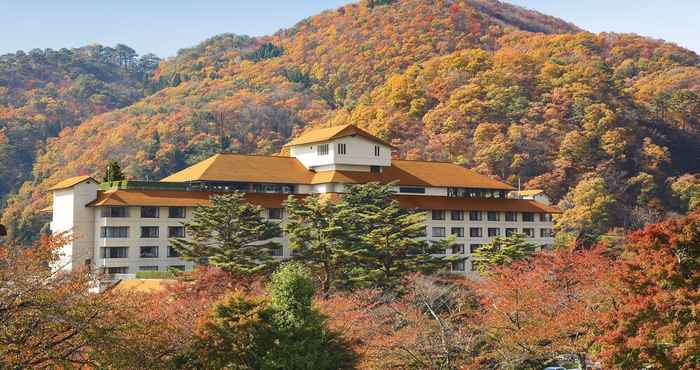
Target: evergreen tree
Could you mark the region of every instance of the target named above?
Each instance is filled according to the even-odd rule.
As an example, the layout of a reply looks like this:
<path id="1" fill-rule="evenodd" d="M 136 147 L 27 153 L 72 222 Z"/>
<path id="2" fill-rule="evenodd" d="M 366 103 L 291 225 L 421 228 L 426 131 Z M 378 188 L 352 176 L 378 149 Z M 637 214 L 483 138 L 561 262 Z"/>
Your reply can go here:
<path id="1" fill-rule="evenodd" d="M 280 235 L 281 230 L 278 223 L 265 220 L 262 215 L 262 208 L 245 202 L 243 193 L 237 191 L 232 193 L 220 195 L 214 195 L 211 199 L 211 205 L 197 207 L 194 212 L 192 221 L 184 223 L 189 238 L 171 238 L 171 243 L 181 254 L 184 259 L 202 262 L 207 262 L 228 272 L 250 274 L 262 271 L 275 262 L 271 252 L 272 248 L 279 248 L 279 244 L 269 240 Z"/>
<path id="2" fill-rule="evenodd" d="M 426 241 L 425 212 L 400 208 L 399 202 L 393 199 L 393 184 L 382 185 L 374 183 L 350 186 L 342 197 L 341 207 L 348 210 L 347 214 L 352 215 L 344 225 L 344 230 L 350 230 L 354 236 L 352 255 L 356 263 L 352 264 L 354 268 L 349 272 L 351 285 L 359 286 L 380 287 L 388 289 L 398 286 L 402 277 L 412 272 L 432 273 L 445 266 L 446 260 L 434 256 L 442 253 L 449 245 L 452 239 L 446 239 L 436 242 Z"/>
<path id="3" fill-rule="evenodd" d="M 342 284 L 343 276 L 342 271 L 350 251 L 350 235 L 343 227 L 343 220 L 351 217 L 343 207 L 330 201 L 326 201 L 315 195 L 308 197 L 302 201 L 290 197 L 287 203 L 288 222 L 285 226 L 285 232 L 289 240 L 289 247 L 294 253 L 292 257 L 320 273 L 321 291 L 326 295 L 331 288 Z"/>
<path id="4" fill-rule="evenodd" d="M 268 287 L 270 300 L 246 296 L 238 291 L 215 305 L 208 319 L 197 334 L 193 346 L 183 354 L 177 356 L 175 363 L 177 367 L 194 368 L 260 369 L 271 370 L 294 369 L 304 370 L 327 369 L 353 369 L 354 356 L 338 335 L 327 327 L 326 318 L 313 308 L 314 284 L 310 273 L 300 264 L 292 262 L 285 264 L 274 274 Z"/>
<path id="5" fill-rule="evenodd" d="M 126 177 L 122 171 L 120 166 L 117 161 L 111 160 L 108 164 L 105 171 L 105 175 L 102 182 L 106 182 L 119 181 L 126 180 Z"/>
<path id="6" fill-rule="evenodd" d="M 507 237 L 500 237 L 496 238 L 489 243 L 483 245 L 473 253 L 473 259 L 472 263 L 476 263 L 479 271 L 484 272 L 489 270 L 495 267 L 509 265 L 516 261 L 528 258 L 534 254 L 537 250 L 537 246 L 533 244 L 526 242 L 522 234 L 517 234 Z"/>

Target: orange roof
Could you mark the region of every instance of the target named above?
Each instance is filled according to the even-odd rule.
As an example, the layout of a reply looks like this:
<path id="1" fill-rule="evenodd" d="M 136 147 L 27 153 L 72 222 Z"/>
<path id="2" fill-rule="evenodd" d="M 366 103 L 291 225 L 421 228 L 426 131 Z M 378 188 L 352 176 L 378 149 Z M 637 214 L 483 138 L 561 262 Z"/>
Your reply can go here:
<path id="1" fill-rule="evenodd" d="M 462 210 L 516 212 L 551 213 L 562 213 L 557 208 L 546 205 L 542 203 L 530 200 L 512 199 L 481 199 L 450 197 L 427 196 L 417 195 L 396 195 L 395 197 L 400 203 L 402 208 L 413 208 L 429 210 Z"/>
<path id="2" fill-rule="evenodd" d="M 70 188 L 74 186 L 87 180 L 91 180 L 96 181 L 90 176 L 76 176 L 78 177 L 74 177 L 66 179 L 58 183 L 52 187 L 48 189 L 50 191 L 61 190 Z"/>
<path id="3" fill-rule="evenodd" d="M 459 210 L 480 210 L 549 213 L 560 213 L 559 209 L 531 200 L 509 199 L 480 199 L 434 196 L 412 195 L 394 195 L 403 208 Z M 132 190 L 116 189 L 118 190 L 99 191 L 97 199 L 87 206 L 188 206 L 192 207 L 209 204 L 209 198 L 216 193 L 208 192 L 160 190 Z M 284 194 L 246 193 L 244 198 L 247 202 L 267 208 L 281 208 L 289 196 Z M 335 193 L 326 193 L 319 195 L 325 200 L 338 201 L 339 195 Z M 302 198 L 308 195 L 294 195 Z"/>
<path id="4" fill-rule="evenodd" d="M 106 191 L 99 191 L 96 199 L 86 206 L 174 206 L 191 207 L 209 204 L 210 196 L 217 194 L 213 192 L 191 191 L 157 190 L 138 190 L 117 189 Z M 281 194 L 252 193 L 247 193 L 244 198 L 247 202 L 269 208 L 281 208 L 283 203 L 289 195 Z"/>
<path id="5" fill-rule="evenodd" d="M 257 156 L 226 154 L 218 154 L 210 158 L 163 179 L 164 182 L 215 181 L 304 184 L 317 184 L 334 182 L 343 183 L 358 183 L 375 182 L 386 183 L 397 181 L 400 185 L 417 186 L 481 188 L 504 190 L 515 190 L 512 186 L 490 178 L 453 163 L 403 160 L 392 160 L 392 166 L 384 168 L 381 173 L 354 171 L 332 171 L 316 172 L 308 170 L 296 158 L 279 156 Z"/>
<path id="6" fill-rule="evenodd" d="M 218 154 L 163 179 L 160 181 L 167 182 L 212 181 L 233 181 L 267 183 L 278 183 L 309 184 L 314 173 L 304 167 L 297 159 L 292 157 L 227 154 Z"/>
<path id="7" fill-rule="evenodd" d="M 312 184 L 335 182 L 340 183 L 360 183 L 375 182 L 386 183 L 397 181 L 399 185 L 418 186 L 451 187 L 478 188 L 505 190 L 514 190 L 512 186 L 490 178 L 458 165 L 447 162 L 437 162 L 393 160 L 392 166 L 384 168 L 381 173 L 377 173 L 353 171 L 329 171 L 316 173 L 312 180 Z"/>
<path id="8" fill-rule="evenodd" d="M 309 130 L 285 145 L 285 147 L 327 141 L 334 139 L 350 136 L 361 136 L 368 139 L 394 148 L 394 146 L 387 142 L 356 126 L 351 124 L 337 126 L 326 128 Z"/>
<path id="9" fill-rule="evenodd" d="M 113 287 L 116 291 L 148 293 L 163 291 L 168 284 L 174 284 L 176 280 L 160 279 L 128 279 L 124 280 L 121 280 L 114 285 Z"/>

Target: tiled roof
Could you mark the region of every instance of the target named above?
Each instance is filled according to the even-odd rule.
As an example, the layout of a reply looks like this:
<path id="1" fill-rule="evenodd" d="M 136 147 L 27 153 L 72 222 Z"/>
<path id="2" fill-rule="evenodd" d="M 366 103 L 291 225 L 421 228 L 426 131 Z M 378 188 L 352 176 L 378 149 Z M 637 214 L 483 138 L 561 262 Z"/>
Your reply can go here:
<path id="1" fill-rule="evenodd" d="M 195 191 L 150 190 L 149 190 L 120 190 L 99 191 L 96 199 L 86 206 L 124 206 L 128 205 L 135 206 L 188 206 L 192 207 L 202 205 L 207 205 L 211 196 L 218 193 Z M 268 208 L 280 208 L 288 196 L 284 194 L 248 193 L 245 196 L 245 200 L 253 204 Z"/>
<path id="2" fill-rule="evenodd" d="M 52 187 L 48 189 L 48 190 L 52 191 L 66 189 L 70 188 L 74 186 L 87 180 L 91 180 L 96 181 L 90 176 L 76 176 L 78 177 L 74 177 L 66 179 L 58 183 Z"/>
<path id="3" fill-rule="evenodd" d="M 153 293 L 162 291 L 166 289 L 168 285 L 177 283 L 175 280 L 163 279 L 125 279 L 118 282 L 111 288 L 117 291 L 128 292 Z"/>
<path id="4" fill-rule="evenodd" d="M 285 145 L 284 147 L 321 142 L 344 137 L 357 135 L 382 144 L 389 146 L 393 148 L 394 146 L 387 142 L 356 126 L 351 124 L 337 126 L 326 128 L 310 130 L 304 133 L 295 139 Z"/>
<path id="5" fill-rule="evenodd" d="M 411 195 L 396 195 L 395 197 L 404 208 L 459 210 L 479 210 L 548 213 L 561 213 L 558 209 L 531 200 L 509 199 L 479 199 L 433 196 Z M 87 206 L 187 206 L 191 207 L 209 204 L 209 198 L 216 193 L 205 192 L 157 190 L 112 190 L 108 191 L 99 191 L 97 199 Z M 246 201 L 267 208 L 282 208 L 289 195 L 283 194 L 248 193 L 244 196 Z M 325 193 L 320 195 L 325 200 L 337 201 L 340 197 L 335 193 Z M 307 195 L 294 195 L 301 198 Z"/>
<path id="6" fill-rule="evenodd" d="M 397 181 L 399 185 L 412 186 L 455 187 L 507 190 L 514 190 L 512 186 L 490 178 L 458 165 L 446 162 L 436 162 L 393 160 L 391 167 L 387 167 L 380 173 L 352 171 L 328 171 L 316 173 L 312 180 L 312 184 L 317 184 L 333 182 L 342 183 L 360 183 L 375 182 L 386 183 Z"/>
<path id="7" fill-rule="evenodd" d="M 460 210 L 518 212 L 549 213 L 562 213 L 557 208 L 546 205 L 542 203 L 530 200 L 512 199 L 481 199 L 431 196 L 413 195 L 396 195 L 395 197 L 400 203 L 403 208 L 415 208 L 429 210 Z"/>
<path id="8" fill-rule="evenodd" d="M 214 181 L 305 184 L 317 184 L 333 182 L 344 183 L 358 183 L 375 182 L 388 183 L 396 180 L 400 185 L 419 186 L 481 188 L 507 190 L 515 190 L 511 186 L 452 163 L 402 160 L 392 160 L 392 166 L 384 168 L 381 173 L 375 173 L 355 171 L 332 171 L 316 172 L 306 169 L 296 158 L 277 156 L 256 156 L 225 154 L 219 154 L 163 179 L 163 182 Z"/>
<path id="9" fill-rule="evenodd" d="M 276 183 L 309 184 L 314 174 L 303 166 L 297 159 L 292 157 L 273 156 L 240 155 L 234 154 L 218 154 L 165 178 L 160 181 L 167 182 L 212 181 L 232 181 L 266 183 Z"/>

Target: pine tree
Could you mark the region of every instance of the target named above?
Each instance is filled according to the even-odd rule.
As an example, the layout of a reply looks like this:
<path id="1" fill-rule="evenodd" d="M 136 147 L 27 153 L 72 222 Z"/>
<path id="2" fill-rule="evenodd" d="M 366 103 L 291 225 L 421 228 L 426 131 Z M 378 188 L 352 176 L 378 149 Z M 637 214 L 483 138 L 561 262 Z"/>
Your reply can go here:
<path id="1" fill-rule="evenodd" d="M 473 253 L 473 259 L 472 263 L 476 263 L 479 271 L 483 272 L 499 266 L 509 265 L 516 261 L 528 258 L 534 254 L 537 250 L 537 246 L 533 244 L 526 242 L 522 234 L 514 234 L 513 236 L 501 237 L 496 238 L 489 243 L 483 245 Z"/>
<path id="2" fill-rule="evenodd" d="M 425 212 L 400 208 L 399 202 L 393 199 L 393 184 L 382 185 L 374 183 L 350 186 L 342 197 L 342 207 L 348 210 L 348 214 L 355 215 L 344 226 L 344 230 L 351 230 L 356 237 L 354 241 L 352 255 L 356 262 L 353 269 L 349 272 L 351 284 L 356 286 L 379 287 L 390 289 L 397 287 L 404 276 L 413 272 L 432 273 L 445 266 L 446 260 L 435 256 L 445 250 L 451 242 L 450 238 L 435 242 L 426 241 Z"/>
<path id="3" fill-rule="evenodd" d="M 312 268 L 320 274 L 321 291 L 326 294 L 334 287 L 342 284 L 343 277 L 342 270 L 350 249 L 349 233 L 343 229 L 343 220 L 352 216 L 347 214 L 347 210 L 330 201 L 325 201 L 318 196 L 311 196 L 301 201 L 291 196 L 287 202 L 288 221 L 285 227 L 285 232 L 290 242 L 289 246 L 295 259 Z"/>
<path id="4" fill-rule="evenodd" d="M 126 177 L 122 171 L 120 166 L 117 161 L 111 160 L 108 164 L 105 171 L 105 175 L 102 182 L 106 182 L 119 181 L 126 180 Z"/>
<path id="5" fill-rule="evenodd" d="M 229 194 L 215 195 L 211 198 L 211 205 L 197 207 L 194 212 L 192 221 L 184 223 L 189 238 L 171 238 L 171 243 L 181 254 L 184 259 L 202 262 L 207 262 L 224 270 L 233 273 L 252 274 L 265 270 L 275 263 L 271 250 L 280 247 L 278 243 L 269 240 L 280 235 L 281 231 L 279 224 L 264 219 L 262 215 L 262 208 L 245 202 L 243 193 L 237 191 Z"/>

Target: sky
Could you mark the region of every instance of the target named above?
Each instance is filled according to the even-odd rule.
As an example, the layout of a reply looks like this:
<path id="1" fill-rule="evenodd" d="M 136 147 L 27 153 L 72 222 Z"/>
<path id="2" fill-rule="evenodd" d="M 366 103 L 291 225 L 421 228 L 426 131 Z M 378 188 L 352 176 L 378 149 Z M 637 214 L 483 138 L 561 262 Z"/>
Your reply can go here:
<path id="1" fill-rule="evenodd" d="M 226 32 L 256 36 L 270 34 L 282 28 L 292 27 L 298 21 L 327 9 L 334 9 L 351 0 L 114 0 L 0 0 L 0 54 L 36 48 L 68 48 L 97 43 L 109 46 L 121 43 L 131 46 L 140 54 L 153 53 L 161 57 L 173 56 L 181 48 L 193 46 L 212 36 Z M 567 20 L 584 29 L 595 32 L 629 32 L 670 41 L 700 53 L 700 0 L 509 0 L 509 2 Z"/>

